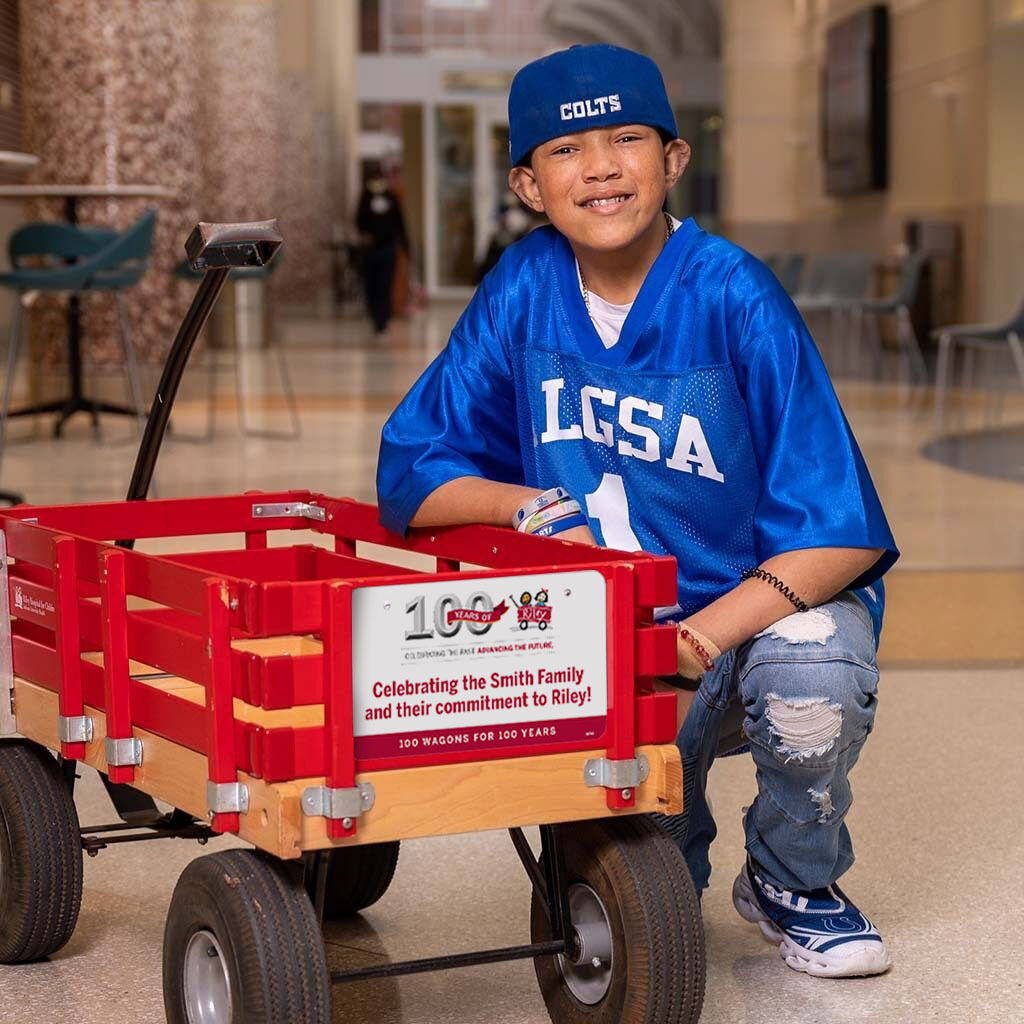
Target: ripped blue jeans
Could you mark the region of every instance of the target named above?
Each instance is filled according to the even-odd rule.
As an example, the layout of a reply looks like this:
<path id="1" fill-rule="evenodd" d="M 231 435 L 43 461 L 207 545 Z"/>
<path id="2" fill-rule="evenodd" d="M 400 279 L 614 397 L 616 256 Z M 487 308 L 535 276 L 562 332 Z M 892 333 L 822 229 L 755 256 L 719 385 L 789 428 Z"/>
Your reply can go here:
<path id="1" fill-rule="evenodd" d="M 851 866 L 855 856 L 845 818 L 853 799 L 848 776 L 873 725 L 878 678 L 875 637 L 866 608 L 854 594 L 845 592 L 820 607 L 788 617 L 722 657 L 703 678 L 677 740 L 684 767 L 684 815 L 661 820 L 683 850 L 698 892 L 707 886 L 710 876 L 709 848 L 717 830 L 705 796 L 707 774 L 714 759 L 727 710 L 741 705 L 743 734 L 755 761 L 758 793 L 745 815 L 746 847 L 772 884 L 785 889 L 809 890 L 829 886 Z"/>

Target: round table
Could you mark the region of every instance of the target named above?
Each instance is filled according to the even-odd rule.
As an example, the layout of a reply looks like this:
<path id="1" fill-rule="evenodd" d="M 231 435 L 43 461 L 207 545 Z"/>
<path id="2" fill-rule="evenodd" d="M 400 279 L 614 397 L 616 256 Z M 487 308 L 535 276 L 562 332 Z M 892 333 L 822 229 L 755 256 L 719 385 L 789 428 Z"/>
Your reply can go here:
<path id="1" fill-rule="evenodd" d="M 59 414 L 54 429 L 54 437 L 60 437 L 66 422 L 79 411 L 88 412 L 97 425 L 99 412 L 136 417 L 136 411 L 128 406 L 89 398 L 84 395 L 82 377 L 80 304 L 78 294 L 72 294 L 69 299 L 68 316 L 68 355 L 69 393 L 68 398 L 21 407 L 10 412 L 10 418 L 54 412 Z M 38 198 L 60 198 L 64 200 L 64 218 L 71 224 L 78 224 L 78 202 L 82 199 L 123 199 L 142 198 L 165 199 L 176 198 L 179 194 L 174 190 L 163 186 L 140 184 L 91 185 L 87 184 L 44 184 L 40 185 L 0 185 L 0 200 L 24 200 Z"/>

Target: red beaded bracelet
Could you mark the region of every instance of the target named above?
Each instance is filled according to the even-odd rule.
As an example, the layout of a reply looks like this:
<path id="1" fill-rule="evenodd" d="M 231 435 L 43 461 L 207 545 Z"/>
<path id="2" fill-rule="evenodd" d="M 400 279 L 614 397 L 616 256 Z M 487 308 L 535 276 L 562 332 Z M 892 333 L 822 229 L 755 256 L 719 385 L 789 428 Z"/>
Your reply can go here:
<path id="1" fill-rule="evenodd" d="M 705 648 L 693 635 L 692 633 L 681 624 L 679 624 L 678 629 L 679 635 L 687 642 L 697 655 L 703 666 L 706 671 L 711 671 L 714 667 L 714 662 Z"/>

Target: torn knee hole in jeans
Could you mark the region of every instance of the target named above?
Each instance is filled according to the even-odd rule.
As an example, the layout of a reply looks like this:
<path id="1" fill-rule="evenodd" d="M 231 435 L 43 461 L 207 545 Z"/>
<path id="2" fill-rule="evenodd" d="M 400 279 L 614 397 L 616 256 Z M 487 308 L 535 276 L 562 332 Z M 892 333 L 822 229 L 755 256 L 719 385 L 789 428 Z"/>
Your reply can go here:
<path id="1" fill-rule="evenodd" d="M 785 758 L 786 763 L 825 755 L 835 744 L 842 728 L 842 706 L 822 698 L 784 698 L 776 694 L 768 694 L 766 698 L 766 716 L 768 720 L 770 737 L 778 740 L 776 751 Z"/>
<path id="2" fill-rule="evenodd" d="M 818 822 L 826 825 L 834 812 L 834 808 L 831 793 L 831 786 L 826 786 L 823 791 L 818 791 L 811 787 L 806 790 L 819 812 Z"/>
<path id="3" fill-rule="evenodd" d="M 838 632 L 835 620 L 829 609 L 815 608 L 804 612 L 799 612 L 786 616 L 757 634 L 758 637 L 771 637 L 782 641 L 787 644 L 799 645 L 813 643 L 824 646 Z"/>

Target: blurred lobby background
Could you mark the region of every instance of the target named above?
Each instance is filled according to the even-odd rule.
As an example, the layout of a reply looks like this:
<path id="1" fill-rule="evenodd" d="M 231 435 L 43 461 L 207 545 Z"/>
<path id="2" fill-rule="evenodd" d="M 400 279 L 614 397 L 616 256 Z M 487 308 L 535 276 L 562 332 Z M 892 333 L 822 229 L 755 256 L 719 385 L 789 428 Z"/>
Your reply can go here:
<path id="1" fill-rule="evenodd" d="M 860 856 L 846 886 L 882 928 L 897 964 L 885 978 L 835 985 L 792 974 L 732 911 L 727 887 L 743 855 L 738 813 L 755 792 L 749 760 L 734 757 L 716 766 L 711 783 L 721 831 L 714 850 L 715 880 L 703 903 L 710 955 L 705 1021 L 1021 1021 L 1024 977 L 1011 937 L 1020 929 L 1020 744 L 1024 694 L 1024 0 L 683 0 L 0 0 L 0 236 L 47 219 L 124 232 L 156 209 L 146 273 L 117 293 L 87 288 L 70 311 L 67 295 L 0 286 L 0 366 L 5 368 L 16 303 L 22 307 L 10 404 L 61 403 L 72 392 L 134 409 L 136 385 L 146 404 L 196 283 L 184 265 L 184 241 L 196 222 L 278 219 L 286 242 L 274 273 L 230 285 L 186 376 L 156 475 L 160 497 L 299 487 L 371 500 L 380 427 L 393 407 L 445 341 L 491 254 L 531 225 L 508 214 L 506 89 L 524 62 L 570 43 L 610 42 L 647 52 L 661 67 L 693 162 L 669 200 L 672 213 L 732 239 L 768 261 L 804 311 L 877 484 L 903 555 L 889 576 L 879 725 L 854 776 L 856 802 L 849 818 Z M 73 941 L 52 963 L 0 971 L 0 1019 L 53 1020 L 53 1006 L 83 1022 L 106 1018 L 112 1000 L 137 1021 L 161 1021 L 159 966 L 162 919 L 178 870 L 196 849 L 118 852 L 87 862 L 83 918 Z M 528 890 L 500 835 L 408 843 L 392 891 L 359 921 L 327 932 L 332 967 L 523 940 Z M 38 504 L 123 498 L 138 441 L 132 415 L 90 415 L 87 407 L 54 431 L 58 413 L 11 417 L 1 455 L 0 488 Z M 533 1023 L 547 1018 L 528 962 L 355 986 L 335 1001 L 336 1021 Z M 393 317 L 379 334 L 365 312 L 366 233 L 356 217 L 366 177 L 382 181 L 405 226 L 385 282 Z M 94 778 L 80 788 L 82 821 L 111 816 Z"/>

